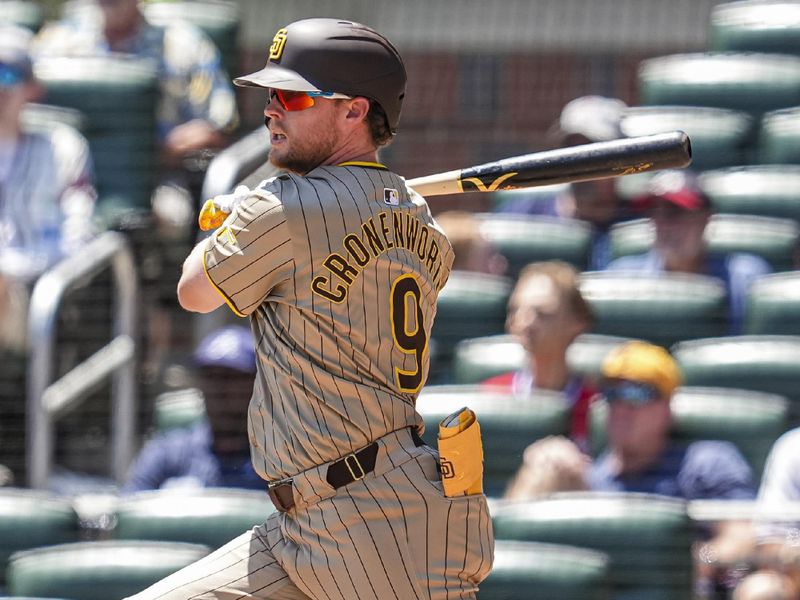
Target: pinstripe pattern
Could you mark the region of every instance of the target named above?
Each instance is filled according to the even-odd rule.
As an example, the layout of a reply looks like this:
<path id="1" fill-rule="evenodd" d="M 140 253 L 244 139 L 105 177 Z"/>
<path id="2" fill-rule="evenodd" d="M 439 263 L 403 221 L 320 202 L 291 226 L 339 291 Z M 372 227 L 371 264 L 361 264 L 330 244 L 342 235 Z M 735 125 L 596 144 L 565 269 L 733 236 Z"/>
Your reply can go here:
<path id="1" fill-rule="evenodd" d="M 340 457 L 389 432 L 409 426 L 423 427 L 414 407 L 416 393 L 399 389 L 395 370 L 427 373 L 429 356 L 426 350 L 420 363 L 416 354 L 404 352 L 394 340 L 390 312 L 393 281 L 404 274 L 413 274 L 420 288 L 420 305 L 425 334 L 428 338 L 436 310 L 436 296 L 448 277 L 453 255 L 449 243 L 430 215 L 426 201 L 408 189 L 401 178 L 385 169 L 354 166 L 317 168 L 306 176 L 286 175 L 264 182 L 211 239 L 205 258 L 208 275 L 238 313 L 251 316 L 259 360 L 256 392 L 250 405 L 249 430 L 256 470 L 267 480 L 277 480 Z M 385 189 L 396 190 L 398 206 L 385 203 Z M 312 290 L 316 277 L 321 294 Z M 407 310 L 411 327 L 415 311 Z"/>
<path id="2" fill-rule="evenodd" d="M 491 523 L 484 495 L 446 499 L 442 494 L 434 451 L 426 447 L 416 448 L 407 438 L 389 452 L 383 447 L 378 460 L 387 470 L 380 470 L 326 498 L 285 513 L 272 513 L 264 525 L 254 528 L 207 557 L 156 584 L 130 600 L 214 600 L 292 598 L 311 598 L 315 600 L 358 600 L 465 599 L 476 598 L 477 584 L 488 574 L 494 554 Z"/>
<path id="3" fill-rule="evenodd" d="M 427 205 L 400 177 L 382 168 L 341 166 L 317 168 L 306 176 L 285 175 L 263 182 L 208 241 L 204 259 L 207 275 L 237 313 L 250 316 L 257 350 L 258 371 L 249 410 L 248 427 L 254 467 L 268 481 L 291 476 L 295 505 L 289 512 L 272 514 L 265 523 L 133 598 L 141 600 L 308 598 L 318 600 L 475 598 L 478 583 L 487 575 L 493 560 L 493 534 L 484 495 L 448 499 L 443 495 L 435 450 L 414 445 L 410 428 L 424 425 L 413 405 L 428 369 L 427 343 L 435 314 L 437 295 L 446 282 L 453 260 L 452 248 L 432 218 Z M 379 448 L 374 470 L 361 480 L 335 490 L 325 480 L 328 463 L 375 441 Z"/>

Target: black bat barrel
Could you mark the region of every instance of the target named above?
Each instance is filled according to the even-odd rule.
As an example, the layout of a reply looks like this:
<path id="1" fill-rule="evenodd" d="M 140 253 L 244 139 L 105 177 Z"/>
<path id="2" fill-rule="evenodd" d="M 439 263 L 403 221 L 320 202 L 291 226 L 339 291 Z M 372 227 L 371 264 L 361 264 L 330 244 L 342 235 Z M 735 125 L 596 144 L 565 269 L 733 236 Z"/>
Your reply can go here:
<path id="1" fill-rule="evenodd" d="M 686 167 L 691 163 L 691 145 L 688 135 L 681 130 L 660 134 L 587 144 L 503 159 L 498 161 L 463 169 L 460 178 L 463 191 L 488 191 L 521 188 L 615 177 L 655 170 Z"/>

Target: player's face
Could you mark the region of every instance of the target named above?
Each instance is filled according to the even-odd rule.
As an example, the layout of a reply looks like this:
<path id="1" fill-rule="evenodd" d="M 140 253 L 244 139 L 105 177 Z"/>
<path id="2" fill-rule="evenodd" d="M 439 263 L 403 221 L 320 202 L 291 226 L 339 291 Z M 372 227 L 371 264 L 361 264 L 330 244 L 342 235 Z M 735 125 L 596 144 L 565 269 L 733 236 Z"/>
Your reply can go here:
<path id="1" fill-rule="evenodd" d="M 583 328 L 581 322 L 575 316 L 563 300 L 559 290 L 550 277 L 543 275 L 536 275 L 529 278 L 514 291 L 509 306 L 507 321 L 507 331 L 519 339 L 526 351 L 533 354 L 545 352 L 556 353 L 563 353 L 569 345 Z"/>
<path id="2" fill-rule="evenodd" d="M 334 154 L 340 143 L 341 135 L 339 120 L 342 108 L 340 100 L 320 98 L 315 99 L 313 106 L 302 110 L 286 110 L 276 97 L 272 96 L 265 107 L 264 114 L 267 119 L 267 126 L 270 132 L 270 143 L 269 160 L 274 166 L 301 174 L 304 174 L 323 164 Z"/>

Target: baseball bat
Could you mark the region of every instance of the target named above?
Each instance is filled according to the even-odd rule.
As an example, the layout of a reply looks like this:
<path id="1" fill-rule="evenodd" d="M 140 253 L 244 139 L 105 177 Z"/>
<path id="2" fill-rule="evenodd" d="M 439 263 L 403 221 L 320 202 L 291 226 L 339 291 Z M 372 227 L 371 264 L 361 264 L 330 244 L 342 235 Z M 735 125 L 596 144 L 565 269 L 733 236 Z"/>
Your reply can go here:
<path id="1" fill-rule="evenodd" d="M 488 192 L 532 187 L 614 177 L 663 169 L 686 167 L 691 163 L 691 145 L 688 135 L 681 130 L 660 134 L 619 139 L 533 153 L 460 169 L 407 180 L 408 185 L 424 196 L 470 192 Z"/>

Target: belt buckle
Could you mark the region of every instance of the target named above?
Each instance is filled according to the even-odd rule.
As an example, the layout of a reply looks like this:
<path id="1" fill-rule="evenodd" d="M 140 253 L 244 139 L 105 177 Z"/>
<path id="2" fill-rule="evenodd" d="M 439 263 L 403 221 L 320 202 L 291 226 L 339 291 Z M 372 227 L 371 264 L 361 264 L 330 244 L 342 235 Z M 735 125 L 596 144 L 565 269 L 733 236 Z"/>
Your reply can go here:
<path id="1" fill-rule="evenodd" d="M 290 485 L 294 482 L 292 478 L 283 478 L 285 479 L 276 480 L 272 482 L 267 482 L 267 489 L 270 490 L 283 485 Z"/>
<path id="2" fill-rule="evenodd" d="M 366 474 L 357 456 L 353 452 L 343 458 L 344 463 L 354 481 L 362 480 Z M 351 459 L 360 472 L 360 475 L 357 475 L 350 463 L 349 459 Z"/>

